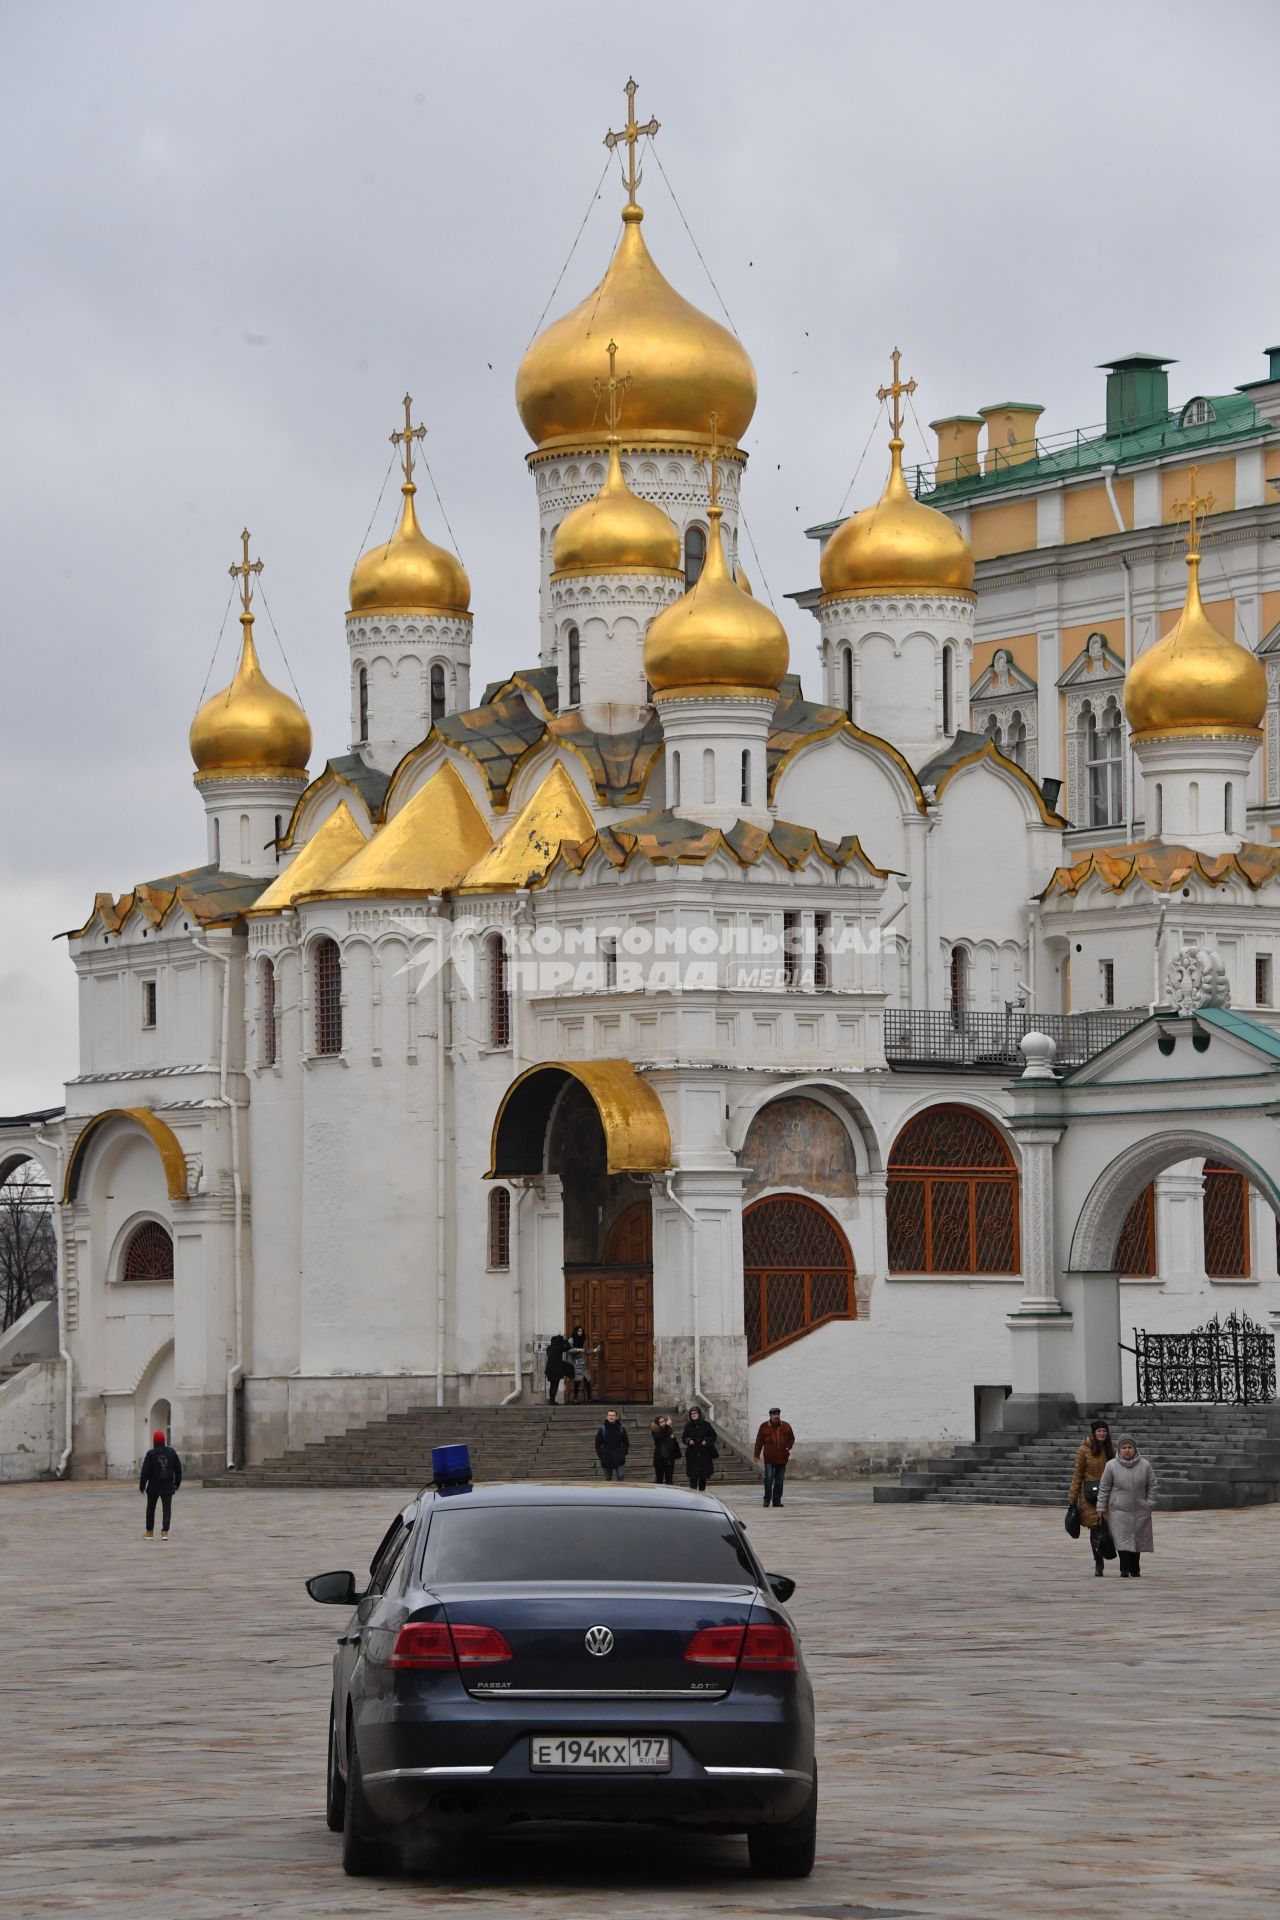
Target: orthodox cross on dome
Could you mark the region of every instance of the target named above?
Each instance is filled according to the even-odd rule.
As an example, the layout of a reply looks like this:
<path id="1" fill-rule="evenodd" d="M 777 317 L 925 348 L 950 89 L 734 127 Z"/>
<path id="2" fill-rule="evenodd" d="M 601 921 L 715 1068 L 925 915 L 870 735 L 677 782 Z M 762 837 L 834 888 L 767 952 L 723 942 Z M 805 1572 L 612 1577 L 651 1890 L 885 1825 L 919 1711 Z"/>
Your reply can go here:
<path id="1" fill-rule="evenodd" d="M 709 512 L 719 515 L 721 511 L 719 495 L 720 478 L 719 473 L 720 452 L 717 429 L 718 423 L 718 413 L 714 411 L 709 415 L 710 433 L 710 444 L 708 458 L 710 471 L 709 484 Z"/>
<path id="2" fill-rule="evenodd" d="M 643 177 L 637 166 L 637 141 L 644 136 L 653 137 L 659 132 L 659 122 L 653 117 L 645 124 L 637 123 L 635 113 L 636 82 L 631 77 L 626 84 L 627 108 L 627 123 L 621 132 L 608 130 L 604 143 L 610 151 L 614 151 L 620 143 L 625 142 L 627 147 L 626 178 L 629 206 L 636 206 L 636 190 Z"/>
<path id="3" fill-rule="evenodd" d="M 252 577 L 263 572 L 264 563 L 260 559 L 250 562 L 249 557 L 250 532 L 246 527 L 242 532 L 242 559 L 240 563 L 233 563 L 228 570 L 232 578 L 241 580 L 242 609 L 245 616 L 250 613 L 252 593 Z"/>
<path id="4" fill-rule="evenodd" d="M 901 406 L 902 395 L 910 396 L 918 386 L 914 378 L 904 383 L 900 379 L 900 369 L 901 351 L 895 347 L 892 352 L 893 380 L 889 385 L 880 387 L 877 391 L 877 397 L 881 402 L 892 399 L 892 410 L 891 417 L 893 438 L 900 440 L 902 436 L 903 417 Z"/>
<path id="5" fill-rule="evenodd" d="M 611 339 L 607 349 L 609 361 L 609 376 L 607 381 L 594 380 L 592 385 L 597 405 L 604 399 L 610 436 L 616 437 L 621 411 L 620 394 L 630 389 L 632 382 L 631 374 L 620 377 L 616 374 L 617 343 Z"/>
<path id="6" fill-rule="evenodd" d="M 411 426 L 412 397 L 407 392 L 403 399 L 405 418 L 404 428 L 393 431 L 390 437 L 391 443 L 401 449 L 401 459 L 406 485 L 413 485 L 413 442 L 424 439 L 427 432 L 425 425 Z"/>
<path id="7" fill-rule="evenodd" d="M 1198 496 L 1196 489 L 1197 465 L 1191 465 L 1188 470 L 1190 493 L 1186 499 L 1172 503 L 1172 512 L 1179 521 L 1185 516 L 1188 522 L 1187 537 L 1188 558 L 1199 556 L 1199 521 L 1215 505 L 1215 495 Z"/>

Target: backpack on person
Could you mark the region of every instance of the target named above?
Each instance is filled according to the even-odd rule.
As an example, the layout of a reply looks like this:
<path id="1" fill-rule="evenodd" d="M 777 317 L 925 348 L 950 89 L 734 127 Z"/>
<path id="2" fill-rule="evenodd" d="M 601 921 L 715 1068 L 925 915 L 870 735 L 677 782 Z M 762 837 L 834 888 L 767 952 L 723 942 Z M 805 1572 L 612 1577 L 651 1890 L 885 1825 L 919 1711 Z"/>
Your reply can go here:
<path id="1" fill-rule="evenodd" d="M 150 1484 L 159 1491 L 171 1489 L 175 1480 L 174 1459 L 172 1452 L 168 1447 L 153 1449 Z"/>

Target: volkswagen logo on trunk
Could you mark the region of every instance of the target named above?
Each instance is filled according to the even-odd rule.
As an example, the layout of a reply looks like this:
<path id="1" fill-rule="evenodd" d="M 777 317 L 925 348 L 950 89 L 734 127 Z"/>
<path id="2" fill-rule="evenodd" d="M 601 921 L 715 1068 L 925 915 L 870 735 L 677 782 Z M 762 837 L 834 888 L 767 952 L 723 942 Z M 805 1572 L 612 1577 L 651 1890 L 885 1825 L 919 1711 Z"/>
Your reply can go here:
<path id="1" fill-rule="evenodd" d="M 589 1654 L 600 1657 L 610 1654 L 614 1645 L 614 1635 L 609 1627 L 601 1625 L 595 1625 L 588 1629 L 585 1636 L 585 1646 Z"/>

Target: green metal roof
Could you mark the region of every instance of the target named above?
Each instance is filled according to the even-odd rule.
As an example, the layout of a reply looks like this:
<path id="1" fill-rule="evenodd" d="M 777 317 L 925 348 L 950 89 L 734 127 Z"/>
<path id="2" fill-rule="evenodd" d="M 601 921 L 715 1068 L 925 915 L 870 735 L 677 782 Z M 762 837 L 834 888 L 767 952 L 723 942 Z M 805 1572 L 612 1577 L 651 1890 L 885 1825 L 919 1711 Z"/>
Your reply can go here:
<path id="1" fill-rule="evenodd" d="M 1206 1009 L 1199 1010 L 1196 1017 L 1201 1023 L 1215 1027 L 1280 1062 L 1280 1035 L 1268 1026 L 1233 1009 Z"/>

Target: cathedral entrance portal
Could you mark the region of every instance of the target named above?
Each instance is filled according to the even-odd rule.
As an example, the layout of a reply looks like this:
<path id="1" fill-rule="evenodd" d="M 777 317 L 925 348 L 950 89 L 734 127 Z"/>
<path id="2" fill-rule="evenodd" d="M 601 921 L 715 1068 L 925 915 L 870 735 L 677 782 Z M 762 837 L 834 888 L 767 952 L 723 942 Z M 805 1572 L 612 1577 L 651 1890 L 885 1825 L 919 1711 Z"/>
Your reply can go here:
<path id="1" fill-rule="evenodd" d="M 648 1403 L 652 1396 L 653 1325 L 651 1204 L 647 1195 L 620 1212 L 605 1241 L 603 1262 L 597 1267 L 565 1264 L 565 1328 L 580 1323 L 587 1328 L 589 1347 L 601 1350 L 592 1354 L 591 1373 L 596 1400 Z"/>

